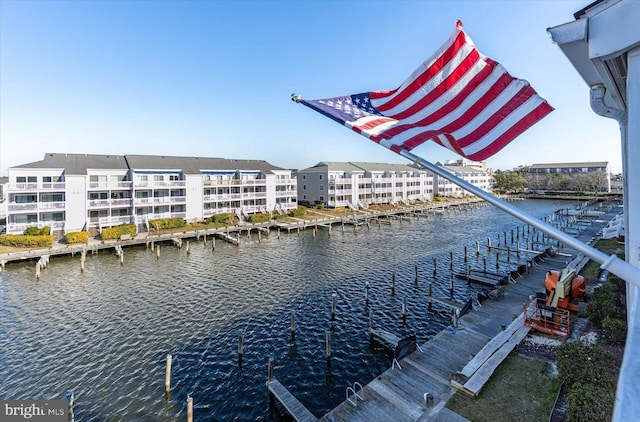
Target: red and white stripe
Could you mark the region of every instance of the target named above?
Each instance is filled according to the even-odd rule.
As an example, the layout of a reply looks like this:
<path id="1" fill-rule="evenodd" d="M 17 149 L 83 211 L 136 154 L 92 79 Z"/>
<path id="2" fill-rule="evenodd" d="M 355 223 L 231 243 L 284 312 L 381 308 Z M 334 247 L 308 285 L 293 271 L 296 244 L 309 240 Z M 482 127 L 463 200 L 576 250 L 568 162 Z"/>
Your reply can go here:
<path id="1" fill-rule="evenodd" d="M 385 116 L 369 116 L 345 124 L 357 132 L 384 146 L 397 152 L 402 149 L 409 150 L 427 141 L 432 140 L 470 159 L 479 161 L 492 156 L 523 132 L 554 109 L 534 91 L 526 81 L 512 77 L 501 65 L 479 53 L 473 42 L 463 30 L 459 21 L 454 31 L 447 42 L 430 58 L 426 61 L 398 88 L 392 91 L 370 92 L 371 104 Z"/>

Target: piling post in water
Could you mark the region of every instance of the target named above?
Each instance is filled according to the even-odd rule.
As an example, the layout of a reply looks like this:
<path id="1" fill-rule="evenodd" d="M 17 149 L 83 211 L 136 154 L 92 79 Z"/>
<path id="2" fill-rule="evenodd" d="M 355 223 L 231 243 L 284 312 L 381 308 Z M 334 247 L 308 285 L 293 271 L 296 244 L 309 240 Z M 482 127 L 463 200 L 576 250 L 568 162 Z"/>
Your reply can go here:
<path id="1" fill-rule="evenodd" d="M 272 381 L 275 379 L 274 376 L 274 362 L 273 358 L 270 357 L 268 361 L 268 377 L 267 381 Z"/>
<path id="2" fill-rule="evenodd" d="M 486 258 L 487 257 L 483 258 L 483 270 L 486 274 L 487 270 L 487 265 Z"/>
<path id="3" fill-rule="evenodd" d="M 171 388 L 171 373 L 172 357 L 171 353 L 166 356 L 166 362 L 165 383 L 165 393 L 167 396 L 170 392 Z"/>
<path id="4" fill-rule="evenodd" d="M 315 240 L 316 236 L 316 228 L 312 228 L 312 236 Z"/>
<path id="5" fill-rule="evenodd" d="M 369 313 L 369 326 L 372 327 L 373 327 L 373 312 L 370 308 Z"/>
<path id="6" fill-rule="evenodd" d="M 369 302 L 369 287 L 370 289 L 369 283 L 367 280 L 365 283 L 365 306 L 368 306 Z"/>
<path id="7" fill-rule="evenodd" d="M 277 233 L 277 239 L 280 240 L 281 238 L 281 230 L 282 229 L 278 228 Z"/>
<path id="8" fill-rule="evenodd" d="M 470 275 L 470 266 L 468 265 L 466 265 L 466 275 L 468 286 L 472 285 L 471 284 Z"/>
<path id="9" fill-rule="evenodd" d="M 464 263 L 467 263 L 468 259 L 467 258 L 467 246 L 464 246 Z"/>
<path id="10" fill-rule="evenodd" d="M 436 258 L 433 258 L 433 277 L 435 280 L 437 273 L 437 263 Z"/>
<path id="11" fill-rule="evenodd" d="M 337 293 L 333 293 L 332 296 L 332 302 L 331 313 L 331 317 L 332 321 L 335 321 L 336 302 L 337 295 L 335 294 Z"/>
<path id="12" fill-rule="evenodd" d="M 156 249 L 156 254 L 158 261 L 160 258 L 160 245 L 158 245 Z"/>
<path id="13" fill-rule="evenodd" d="M 153 253 L 155 247 L 154 242 L 151 242 L 150 248 Z"/>
<path id="14" fill-rule="evenodd" d="M 73 411 L 74 405 L 74 395 L 73 391 L 68 391 L 65 395 L 66 398 L 68 402 L 68 421 L 70 422 L 74 422 L 74 409 Z"/>
<path id="15" fill-rule="evenodd" d="M 454 309 L 452 315 L 452 324 L 453 328 L 458 328 L 458 317 L 457 310 Z"/>
<path id="16" fill-rule="evenodd" d="M 418 283 L 418 269 L 417 265 L 414 265 L 414 275 L 415 275 L 414 279 L 416 286 Z"/>
<path id="17" fill-rule="evenodd" d="M 476 256 L 480 255 L 480 246 L 479 241 L 476 241 Z"/>
<path id="18" fill-rule="evenodd" d="M 432 299 L 431 301 L 432 293 L 432 283 L 429 283 L 428 288 L 428 308 L 430 312 L 432 309 Z"/>
<path id="19" fill-rule="evenodd" d="M 122 249 L 121 248 L 119 255 L 119 261 L 121 266 L 123 265 L 124 261 L 124 253 Z"/>
<path id="20" fill-rule="evenodd" d="M 291 336 L 292 340 L 295 340 L 295 326 L 296 328 L 295 312 L 293 311 L 291 311 Z"/>
<path id="21" fill-rule="evenodd" d="M 393 273 L 392 276 L 391 293 L 392 296 L 395 295 L 395 273 Z"/>
<path id="22" fill-rule="evenodd" d="M 261 231 L 258 231 L 258 243 L 261 243 Z"/>
<path id="23" fill-rule="evenodd" d="M 41 275 L 41 273 L 40 262 L 38 261 L 35 266 L 35 271 L 36 279 L 39 280 Z"/>
<path id="24" fill-rule="evenodd" d="M 488 250 L 490 250 L 492 245 L 491 244 L 491 239 L 489 236 L 487 239 L 487 246 Z"/>
<path id="25" fill-rule="evenodd" d="M 193 422 L 193 398 L 189 395 L 187 398 L 187 422 Z"/>
<path id="26" fill-rule="evenodd" d="M 190 243 L 188 240 L 186 243 L 186 253 L 188 256 L 191 252 L 190 251 Z"/>
<path id="27" fill-rule="evenodd" d="M 330 331 L 326 331 L 326 356 L 327 360 L 329 360 L 331 356 L 331 335 Z"/>
<path id="28" fill-rule="evenodd" d="M 453 253 L 451 250 L 449 254 L 450 256 L 450 270 L 453 270 Z"/>
<path id="29" fill-rule="evenodd" d="M 452 272 L 450 275 L 450 295 L 453 296 L 454 286 L 454 277 Z"/>
<path id="30" fill-rule="evenodd" d="M 403 298 L 402 309 L 402 315 L 403 321 L 406 321 L 407 317 L 407 309 L 406 298 L 407 297 Z"/>
<path id="31" fill-rule="evenodd" d="M 507 262 L 509 263 L 512 261 L 510 260 L 511 254 L 511 249 L 509 248 L 507 248 Z"/>
<path id="32" fill-rule="evenodd" d="M 243 352 L 243 329 L 239 329 L 238 332 L 238 364 L 242 366 Z"/>
<path id="33" fill-rule="evenodd" d="M 499 253 L 496 253 L 496 270 L 499 270 Z"/>

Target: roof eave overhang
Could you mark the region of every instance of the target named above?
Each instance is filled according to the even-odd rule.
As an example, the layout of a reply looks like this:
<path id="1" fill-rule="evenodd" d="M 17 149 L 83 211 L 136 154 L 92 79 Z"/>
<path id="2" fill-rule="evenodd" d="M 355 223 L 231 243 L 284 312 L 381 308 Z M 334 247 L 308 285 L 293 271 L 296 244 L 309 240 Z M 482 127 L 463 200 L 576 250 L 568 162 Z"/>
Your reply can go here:
<path id="1" fill-rule="evenodd" d="M 592 8 L 588 10 L 577 20 L 547 29 L 552 39 L 561 49 L 589 87 L 601 84 L 605 86 L 606 90 L 605 102 L 608 106 L 626 111 L 626 72 L 624 56 L 626 52 L 640 44 L 637 34 L 637 23 L 640 19 L 640 9 L 631 2 L 610 0 L 598 3 Z M 624 69 L 621 73 L 621 64 Z"/>

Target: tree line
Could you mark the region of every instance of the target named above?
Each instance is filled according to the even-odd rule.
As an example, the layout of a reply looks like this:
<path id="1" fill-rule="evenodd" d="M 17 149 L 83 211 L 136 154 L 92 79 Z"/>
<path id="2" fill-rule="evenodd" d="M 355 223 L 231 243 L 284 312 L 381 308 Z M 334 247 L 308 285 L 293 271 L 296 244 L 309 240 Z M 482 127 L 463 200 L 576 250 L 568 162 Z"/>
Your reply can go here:
<path id="1" fill-rule="evenodd" d="M 551 173 L 547 174 L 535 173 L 527 173 L 515 171 L 505 171 L 497 170 L 494 174 L 494 190 L 503 193 L 513 192 L 525 190 L 564 191 L 568 191 L 599 192 L 606 191 L 608 185 L 607 174 L 603 172 L 575 173 Z"/>

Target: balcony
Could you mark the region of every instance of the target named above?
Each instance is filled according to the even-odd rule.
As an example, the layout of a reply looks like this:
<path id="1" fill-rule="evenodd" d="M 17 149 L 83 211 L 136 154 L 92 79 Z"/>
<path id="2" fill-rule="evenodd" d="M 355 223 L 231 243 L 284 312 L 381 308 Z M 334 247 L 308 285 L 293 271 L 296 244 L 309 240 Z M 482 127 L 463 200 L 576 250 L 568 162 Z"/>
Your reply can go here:
<path id="1" fill-rule="evenodd" d="M 164 197 L 156 197 L 138 198 L 134 198 L 133 202 L 134 206 L 149 205 L 180 203 L 186 203 L 186 196 L 166 196 Z"/>
<path id="2" fill-rule="evenodd" d="M 38 208 L 38 204 L 37 202 L 34 202 L 30 203 L 23 203 L 13 204 L 11 203 L 7 205 L 8 212 L 9 211 L 24 211 L 37 210 Z"/>
<path id="3" fill-rule="evenodd" d="M 40 186 L 41 191 L 42 190 L 65 190 L 66 186 L 66 182 L 43 182 Z"/>
<path id="4" fill-rule="evenodd" d="M 163 188 L 182 187 L 186 187 L 186 181 L 182 180 L 176 181 L 136 181 L 134 185 L 133 185 L 135 189 L 143 188 L 148 189 Z"/>
<path id="5" fill-rule="evenodd" d="M 55 202 L 39 202 L 39 209 L 64 209 L 66 204 L 64 201 L 59 201 Z"/>
<path id="6" fill-rule="evenodd" d="M 242 199 L 262 198 L 266 198 L 267 195 L 266 192 L 246 192 L 248 193 L 244 193 L 241 195 Z"/>
<path id="7" fill-rule="evenodd" d="M 88 203 L 88 208 L 99 207 L 107 207 L 116 206 L 123 207 L 121 206 L 131 207 L 131 198 L 119 198 L 117 199 L 111 199 L 89 200 Z"/>
<path id="8" fill-rule="evenodd" d="M 132 223 L 132 215 L 125 215 L 123 216 L 97 217 L 90 218 L 90 221 L 93 223 L 99 222 L 101 226 L 115 226 L 123 224 L 128 224 Z"/>
<path id="9" fill-rule="evenodd" d="M 297 195 L 297 191 L 296 190 L 292 190 L 280 191 L 276 190 L 275 195 L 276 193 L 276 197 L 291 196 L 295 196 Z"/>
<path id="10" fill-rule="evenodd" d="M 28 183 L 23 183 L 9 184 L 8 187 L 8 191 L 31 191 L 38 190 L 38 183 L 32 182 Z"/>
<path id="11" fill-rule="evenodd" d="M 276 179 L 276 185 L 295 185 L 297 184 L 297 180 L 295 179 Z M 350 179 L 349 180 L 350 182 Z"/>
<path id="12" fill-rule="evenodd" d="M 89 182 L 89 190 L 130 190 L 133 185 L 133 181 L 124 181 L 110 182 L 105 181 L 101 182 Z"/>

